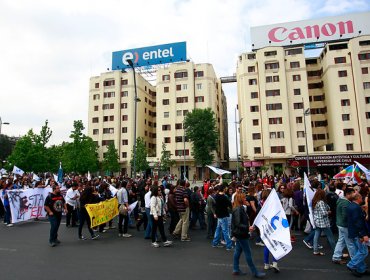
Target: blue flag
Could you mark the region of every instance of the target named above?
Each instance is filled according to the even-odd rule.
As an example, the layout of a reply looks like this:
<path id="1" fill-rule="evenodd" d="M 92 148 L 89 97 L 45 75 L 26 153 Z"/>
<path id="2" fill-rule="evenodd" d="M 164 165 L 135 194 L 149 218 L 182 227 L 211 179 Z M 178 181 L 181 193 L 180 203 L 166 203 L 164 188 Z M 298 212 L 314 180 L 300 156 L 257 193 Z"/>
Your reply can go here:
<path id="1" fill-rule="evenodd" d="M 62 183 L 63 181 L 63 171 L 62 166 L 60 161 L 60 166 L 58 170 L 58 183 Z"/>

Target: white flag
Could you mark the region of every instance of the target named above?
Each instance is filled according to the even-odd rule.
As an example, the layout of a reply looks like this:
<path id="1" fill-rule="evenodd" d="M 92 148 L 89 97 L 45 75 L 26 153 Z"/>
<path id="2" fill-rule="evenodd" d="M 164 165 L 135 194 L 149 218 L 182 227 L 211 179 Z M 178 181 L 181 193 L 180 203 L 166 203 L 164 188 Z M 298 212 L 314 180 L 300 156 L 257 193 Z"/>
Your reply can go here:
<path id="1" fill-rule="evenodd" d="M 313 216 L 312 200 L 314 196 L 315 192 L 311 187 L 311 185 L 307 176 L 305 172 L 304 175 L 304 191 L 308 208 L 309 210 L 309 216 L 310 222 L 312 227 L 315 228 L 315 226 Z"/>
<path id="2" fill-rule="evenodd" d="M 35 181 L 40 181 L 40 179 L 37 175 L 33 173 L 33 177 L 32 180 Z"/>
<path id="3" fill-rule="evenodd" d="M 58 176 L 54 174 L 53 175 L 54 180 L 57 184 L 58 182 Z"/>
<path id="4" fill-rule="evenodd" d="M 24 172 L 24 171 L 19 168 L 15 166 L 13 168 L 13 174 L 17 174 L 21 176 L 23 176 Z"/>
<path id="5" fill-rule="evenodd" d="M 1 169 L 0 170 L 0 175 L 6 174 L 8 172 L 3 168 Z"/>
<path id="6" fill-rule="evenodd" d="M 207 167 L 211 169 L 211 170 L 217 174 L 222 176 L 224 174 L 229 174 L 232 172 L 225 170 L 215 167 L 207 165 Z"/>
<path id="7" fill-rule="evenodd" d="M 370 180 L 370 170 L 369 170 L 364 166 L 358 162 L 356 161 L 354 161 L 357 165 L 365 174 L 367 180 Z"/>
<path id="8" fill-rule="evenodd" d="M 109 184 L 109 189 L 111 192 L 113 197 L 114 196 L 115 196 L 118 191 L 117 188 L 116 188 L 112 185 Z"/>
<path id="9" fill-rule="evenodd" d="M 89 171 L 88 172 L 87 178 L 89 182 L 90 180 L 91 182 L 91 175 Z"/>
<path id="10" fill-rule="evenodd" d="M 256 218 L 255 219 L 254 224 L 258 227 L 260 231 L 261 237 L 265 245 L 277 261 L 289 253 L 292 249 L 290 231 L 289 223 L 287 219 L 283 208 L 275 189 L 272 190 Z"/>

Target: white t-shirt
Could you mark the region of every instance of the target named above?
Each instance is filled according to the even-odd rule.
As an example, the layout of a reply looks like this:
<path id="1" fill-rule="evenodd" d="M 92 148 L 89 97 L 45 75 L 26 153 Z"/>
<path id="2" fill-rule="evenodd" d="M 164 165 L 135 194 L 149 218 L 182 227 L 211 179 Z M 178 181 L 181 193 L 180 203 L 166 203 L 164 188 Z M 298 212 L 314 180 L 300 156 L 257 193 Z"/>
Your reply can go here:
<path id="1" fill-rule="evenodd" d="M 72 198 L 74 198 L 77 194 L 79 197 L 79 191 L 77 189 L 75 190 L 74 191 L 72 187 L 68 189 L 66 193 L 65 199 L 66 203 L 75 208 L 77 205 L 77 200 Z"/>
<path id="2" fill-rule="evenodd" d="M 145 202 L 145 208 L 150 208 L 151 200 L 151 191 L 149 191 L 145 194 L 144 198 Z"/>

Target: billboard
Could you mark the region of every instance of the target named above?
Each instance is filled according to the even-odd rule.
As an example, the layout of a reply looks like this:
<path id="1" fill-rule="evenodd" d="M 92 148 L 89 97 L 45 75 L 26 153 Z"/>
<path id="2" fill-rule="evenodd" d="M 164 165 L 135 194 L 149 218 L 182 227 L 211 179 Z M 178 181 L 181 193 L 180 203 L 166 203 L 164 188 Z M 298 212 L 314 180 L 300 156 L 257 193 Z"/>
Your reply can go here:
<path id="1" fill-rule="evenodd" d="M 125 69 L 131 67 L 126 60 L 132 60 L 134 67 L 141 67 L 158 64 L 162 64 L 182 61 L 186 61 L 186 42 L 178 42 L 174 43 L 152 46 L 141 48 L 131 49 L 113 52 L 112 55 L 112 70 Z"/>
<path id="2" fill-rule="evenodd" d="M 317 155 L 308 157 L 309 161 L 309 165 L 312 167 L 333 166 L 345 166 L 349 165 L 354 164 L 354 160 L 364 165 L 370 165 L 370 154 L 340 154 L 338 155 Z M 307 167 L 307 156 L 297 156 L 287 161 L 287 165 L 295 167 Z"/>
<path id="3" fill-rule="evenodd" d="M 254 50 L 269 46 L 277 46 L 304 45 L 310 43 L 318 43 L 352 38 L 362 34 L 370 34 L 370 12 L 363 13 L 360 13 L 310 20 L 290 22 L 256 27 L 251 27 L 251 37 L 252 49 Z"/>

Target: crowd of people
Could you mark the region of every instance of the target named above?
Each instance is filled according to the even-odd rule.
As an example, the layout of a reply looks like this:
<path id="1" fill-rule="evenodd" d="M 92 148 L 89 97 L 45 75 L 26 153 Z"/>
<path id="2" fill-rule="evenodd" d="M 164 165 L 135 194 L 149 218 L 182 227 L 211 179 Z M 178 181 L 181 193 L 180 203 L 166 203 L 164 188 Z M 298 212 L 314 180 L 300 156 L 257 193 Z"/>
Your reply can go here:
<path id="1" fill-rule="evenodd" d="M 116 196 L 118 200 L 119 213 L 117 221 L 118 229 L 118 237 L 130 238 L 129 229 L 143 230 L 143 237 L 150 240 L 153 248 L 172 246 L 174 238 L 184 242 L 191 242 L 190 232 L 194 229 L 204 230 L 206 238 L 211 240 L 211 246 L 215 248 L 224 248 L 228 251 L 234 250 L 233 265 L 233 275 L 244 275 L 239 266 L 239 260 L 242 252 L 253 276 L 257 278 L 265 277 L 265 273 L 257 270 L 253 262 L 250 245 L 251 238 L 256 245 L 264 247 L 264 270 L 272 269 L 276 272 L 280 271 L 277 260 L 272 256 L 260 237 L 258 228 L 251 226 L 259 211 L 263 206 L 272 189 L 276 190 L 290 226 L 292 243 L 296 242 L 295 233 L 304 231 L 307 235 L 303 241 L 304 245 L 312 251 L 314 256 L 324 256 L 323 247 L 319 242 L 323 232 L 326 236 L 330 248 L 332 262 L 339 265 L 346 265 L 353 275 L 360 277 L 367 273 L 365 259 L 368 253 L 369 235 L 369 186 L 365 180 L 360 184 L 331 179 L 326 175 L 316 174 L 310 177 L 311 184 L 310 189 L 313 193 L 311 214 L 303 187 L 303 180 L 297 176 L 261 176 L 257 174 L 245 175 L 240 180 L 234 179 L 227 183 L 220 176 L 215 179 L 207 180 L 198 185 L 180 179 L 172 184 L 166 176 L 160 180 L 139 177 L 134 179 L 127 176 L 109 177 L 96 177 L 91 179 L 86 176 L 65 176 L 63 183 L 56 182 L 53 178 L 40 176 L 40 181 L 32 181 L 32 176 L 28 174 L 21 177 L 8 177 L 0 179 L 0 187 L 3 197 L 3 203 L 0 208 L 0 216 L 4 216 L 4 223 L 8 226 L 12 226 L 9 203 L 5 190 L 50 187 L 52 191 L 45 201 L 45 210 L 51 226 L 49 243 L 53 248 L 59 244 L 58 233 L 63 211 L 66 213 L 66 226 L 70 228 L 77 227 L 77 238 L 83 241 L 88 239 L 82 234 L 85 222 L 92 240 L 96 239 L 105 232 L 116 228 L 112 220 L 95 228 L 91 228 L 90 219 L 84 205 L 98 203 Z M 128 209 L 135 201 L 139 202 L 134 209 Z M 118 190 L 114 196 L 111 190 L 111 186 Z"/>

